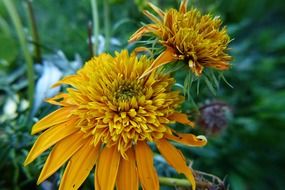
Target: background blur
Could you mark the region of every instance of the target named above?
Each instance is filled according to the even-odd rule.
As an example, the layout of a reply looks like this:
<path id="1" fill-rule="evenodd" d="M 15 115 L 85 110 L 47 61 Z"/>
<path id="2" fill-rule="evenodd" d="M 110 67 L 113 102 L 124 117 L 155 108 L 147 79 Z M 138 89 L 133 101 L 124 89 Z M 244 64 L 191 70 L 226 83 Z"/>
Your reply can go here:
<path id="1" fill-rule="evenodd" d="M 231 69 L 225 73 L 225 77 L 229 84 L 221 80 L 219 84 L 219 88 L 215 96 L 206 86 L 201 84 L 199 93 L 192 93 L 199 110 L 200 114 L 191 110 L 191 102 L 185 102 L 185 110 L 194 115 L 198 125 L 196 134 L 206 134 L 209 142 L 205 148 L 194 148 L 180 147 L 188 158 L 193 160 L 193 168 L 215 175 L 224 180 L 231 190 L 250 190 L 285 189 L 285 125 L 285 66 L 285 3 L 281 0 L 195 0 L 190 2 L 190 6 L 198 7 L 202 12 L 220 16 L 224 22 L 232 39 L 230 53 L 234 58 Z M 21 189 L 55 189 L 59 173 L 51 178 L 48 182 L 40 186 L 36 186 L 36 180 L 46 156 L 43 156 L 28 167 L 23 167 L 23 162 L 35 138 L 30 135 L 31 124 L 56 108 L 43 102 L 44 99 L 57 93 L 60 89 L 50 90 L 50 86 L 61 77 L 75 72 L 91 55 L 92 50 L 88 43 L 88 33 L 93 33 L 91 24 L 93 19 L 91 1 L 87 0 L 76 1 L 64 0 L 35 0 L 31 3 L 25 0 L 0 0 L 0 177 L 0 190 Z M 141 22 L 149 22 L 143 15 L 141 11 L 146 8 L 146 0 L 98 0 L 98 53 L 105 51 L 111 52 L 125 48 L 132 49 L 134 45 L 128 45 L 127 40 L 132 33 L 141 26 Z M 156 165 L 161 175 L 168 176 L 183 177 L 177 175 L 156 156 Z M 178 7 L 179 2 L 172 0 L 154 0 L 153 3 L 160 6 L 163 10 L 172 7 Z M 86 181 L 82 189 L 93 189 L 93 176 Z M 173 187 L 162 187 L 162 189 L 176 189 Z M 34 105 L 29 110 L 31 101 Z M 30 74 L 33 69 L 34 75 Z M 28 81 L 27 72 L 30 77 Z"/>

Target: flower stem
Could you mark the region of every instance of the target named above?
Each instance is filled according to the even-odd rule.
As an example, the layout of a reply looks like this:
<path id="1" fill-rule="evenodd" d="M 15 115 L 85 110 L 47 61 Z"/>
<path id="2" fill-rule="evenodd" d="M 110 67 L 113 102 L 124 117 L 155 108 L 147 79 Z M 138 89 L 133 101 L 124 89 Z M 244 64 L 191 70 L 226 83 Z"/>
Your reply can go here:
<path id="1" fill-rule="evenodd" d="M 34 41 L 35 49 L 34 56 L 35 54 L 35 61 L 37 62 L 41 62 L 42 60 L 41 49 L 40 44 L 40 40 L 38 31 L 36 23 L 36 21 L 32 4 L 32 0 L 26 0 L 26 5 L 28 14 L 28 18 L 30 25 L 33 41 Z"/>
<path id="2" fill-rule="evenodd" d="M 34 78 L 33 61 L 28 48 L 28 44 L 26 40 L 24 32 L 23 27 L 16 9 L 13 3 L 13 1 L 9 0 L 3 0 L 5 6 L 12 20 L 14 26 L 16 30 L 17 35 L 19 39 L 20 45 L 24 55 L 25 61 L 27 65 L 28 88 L 28 94 L 30 106 L 30 111 L 33 104 L 34 88 Z"/>
<path id="3" fill-rule="evenodd" d="M 105 0 L 104 3 L 104 25 L 105 41 L 105 51 L 109 51 L 110 45 L 110 18 L 109 14 L 110 16 L 109 5 L 109 0 Z"/>
<path id="4" fill-rule="evenodd" d="M 93 21 L 93 34 L 94 38 L 93 47 L 93 55 L 97 56 L 99 37 L 99 20 L 98 9 L 98 5 L 97 0 L 89 0 L 91 1 L 91 5 Z"/>
<path id="5" fill-rule="evenodd" d="M 166 177 L 159 177 L 159 180 L 160 184 L 168 186 L 173 186 L 177 187 L 175 186 L 184 187 L 191 187 L 191 183 L 187 180 L 186 179 L 182 179 Z M 199 187 L 203 188 L 208 187 L 209 187 L 209 183 L 201 181 L 196 181 L 196 186 Z"/>

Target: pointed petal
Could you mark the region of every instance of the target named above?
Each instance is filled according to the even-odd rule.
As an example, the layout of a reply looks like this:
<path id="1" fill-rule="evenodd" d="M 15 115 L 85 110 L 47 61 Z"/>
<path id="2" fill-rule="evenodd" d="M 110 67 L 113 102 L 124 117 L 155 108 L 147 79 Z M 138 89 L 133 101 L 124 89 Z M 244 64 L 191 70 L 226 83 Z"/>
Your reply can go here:
<path id="1" fill-rule="evenodd" d="M 153 162 L 153 154 L 150 148 L 145 141 L 141 141 L 139 142 L 138 142 L 135 148 L 135 154 L 137 163 L 137 167 L 139 176 L 140 182 L 142 186 L 143 190 L 159 190 L 159 183 L 158 176 L 154 167 Z"/>
<path id="2" fill-rule="evenodd" d="M 113 190 L 116 180 L 121 156 L 117 149 L 116 145 L 109 148 L 108 147 L 104 147 L 99 157 L 99 158 L 95 172 L 95 189 L 98 190 Z"/>
<path id="3" fill-rule="evenodd" d="M 73 126 L 71 122 L 65 122 L 65 123 L 55 126 L 49 129 L 40 135 L 34 144 L 27 157 L 24 163 L 24 165 L 28 165 L 30 163 L 35 159 L 43 152 L 61 140 L 70 135 L 74 133 L 79 130 Z"/>
<path id="4" fill-rule="evenodd" d="M 168 115 L 168 119 L 173 120 L 186 125 L 191 125 L 189 126 L 194 127 L 194 123 L 192 121 L 188 120 L 188 119 L 187 115 L 182 113 L 177 112 L 175 113 L 174 113 L 169 116 Z"/>
<path id="5" fill-rule="evenodd" d="M 148 11 L 144 11 L 143 13 L 152 21 L 155 23 L 161 23 L 161 19 L 158 18 Z"/>
<path id="6" fill-rule="evenodd" d="M 192 134 L 188 134 L 178 133 L 173 131 L 173 134 L 166 134 L 165 136 L 167 139 L 175 141 L 188 146 L 193 146 L 198 147 L 203 146 L 207 144 L 207 140 L 205 136 L 199 135 L 201 136 L 196 136 Z"/>
<path id="7" fill-rule="evenodd" d="M 174 58 L 175 53 L 174 49 L 170 47 L 166 47 L 168 48 L 163 52 L 155 59 L 150 67 L 142 74 L 140 78 L 142 78 L 150 73 L 154 70 L 170 62 L 175 61 L 175 56 Z"/>
<path id="8" fill-rule="evenodd" d="M 52 88 L 59 86 L 63 84 L 71 85 L 72 86 L 76 87 L 76 83 L 77 85 L 76 80 L 77 82 L 80 77 L 77 75 L 69 75 L 71 76 L 67 76 L 60 80 L 54 84 L 53 83 Z"/>
<path id="9" fill-rule="evenodd" d="M 151 3 L 148 3 L 149 6 L 162 18 L 164 17 L 165 13 L 159 8 Z"/>
<path id="10" fill-rule="evenodd" d="M 65 171 L 62 179 L 60 185 L 59 190 L 72 189 L 77 190 L 82 184 L 88 176 L 90 172 L 94 166 L 97 160 L 99 154 L 100 146 L 101 148 L 101 143 L 99 143 L 95 146 L 89 141 L 74 154 L 70 160 Z"/>
<path id="11" fill-rule="evenodd" d="M 150 32 L 149 28 L 146 26 L 144 26 L 140 28 L 130 37 L 131 38 L 127 41 L 130 43 L 138 40 L 146 33 Z"/>
<path id="12" fill-rule="evenodd" d="M 34 125 L 32 129 L 32 135 L 33 135 L 54 125 L 65 122 L 66 121 L 69 119 L 70 113 L 74 108 L 72 107 L 63 107 L 65 108 L 61 108 L 55 111 L 43 118 Z"/>
<path id="13" fill-rule="evenodd" d="M 185 159 L 181 151 L 178 150 L 171 144 L 166 140 L 165 139 L 161 139 L 157 141 L 156 142 L 157 148 L 164 157 L 166 160 L 177 172 L 182 173 L 186 176 L 191 183 L 192 185 L 192 190 L 195 190 L 196 185 L 194 177 L 190 168 L 187 167 Z"/>
<path id="14" fill-rule="evenodd" d="M 180 5 L 179 12 L 186 13 L 187 11 L 188 0 L 182 0 L 181 4 Z"/>
<path id="15" fill-rule="evenodd" d="M 44 165 L 40 175 L 38 179 L 37 184 L 40 184 L 60 168 L 69 158 L 82 147 L 85 141 L 86 144 L 86 139 L 83 139 L 83 133 L 79 131 L 79 132 L 76 133 L 67 137 L 56 144 L 49 155 Z"/>
<path id="16" fill-rule="evenodd" d="M 135 156 L 134 151 L 131 147 L 126 153 L 128 157 L 128 160 L 122 159 L 121 159 L 118 173 L 117 178 L 117 190 L 138 190 L 139 188 L 138 174 L 137 171 Z"/>

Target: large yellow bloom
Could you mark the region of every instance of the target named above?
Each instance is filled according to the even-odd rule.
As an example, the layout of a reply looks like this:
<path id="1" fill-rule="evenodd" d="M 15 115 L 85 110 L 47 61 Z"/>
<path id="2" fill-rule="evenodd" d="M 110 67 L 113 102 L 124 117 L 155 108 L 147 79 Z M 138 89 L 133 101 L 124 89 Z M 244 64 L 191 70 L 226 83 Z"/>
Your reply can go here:
<path id="1" fill-rule="evenodd" d="M 187 10 L 188 0 L 182 0 L 179 10 L 174 9 L 170 9 L 164 12 L 154 5 L 150 4 L 151 8 L 156 12 L 158 17 L 147 11 L 144 12 L 147 17 L 151 19 L 154 23 L 146 25 L 142 27 L 132 35 L 129 41 L 131 42 L 140 39 L 145 33 L 153 33 L 159 40 L 159 41 L 166 49 L 153 63 L 151 67 L 144 75 L 145 75 L 158 67 L 171 62 L 180 60 L 189 66 L 193 73 L 197 76 L 201 76 L 204 67 L 211 67 L 220 70 L 225 70 L 229 68 L 229 62 L 232 58 L 226 52 L 230 39 L 225 28 L 221 28 L 221 20 L 217 17 L 213 17 L 210 15 L 203 15 L 196 9 Z"/>
<path id="2" fill-rule="evenodd" d="M 183 99 L 179 92 L 170 90 L 174 79 L 157 71 L 152 73 L 146 77 L 140 79 L 141 74 L 150 66 L 151 62 L 144 55 L 139 59 L 133 54 L 129 55 L 127 51 L 123 51 L 114 57 L 107 54 L 103 54 L 90 60 L 77 74 L 66 77 L 55 85 L 65 84 L 70 85 L 66 93 L 60 94 L 49 100 L 50 103 L 61 106 L 61 107 L 35 124 L 32 129 L 32 134 L 44 131 L 37 139 L 25 161 L 25 165 L 29 164 L 48 148 L 53 147 L 44 165 L 38 180 L 40 184 L 59 169 L 64 163 L 68 161 L 59 189 L 78 189 L 89 174 L 92 168 L 96 165 L 95 175 L 95 190 L 113 190 L 116 184 L 117 190 L 137 190 L 140 182 L 144 190 L 159 190 L 158 176 L 153 165 L 153 158 L 152 151 L 146 142 L 154 142 L 161 153 L 169 163 L 179 172 L 185 174 L 195 189 L 195 182 L 191 171 L 187 166 L 183 154 L 167 141 L 172 140 L 191 146 L 203 146 L 206 142 L 205 137 L 177 133 L 167 126 L 170 123 L 178 122 L 189 125 L 193 125 L 185 115 L 176 111 Z"/>

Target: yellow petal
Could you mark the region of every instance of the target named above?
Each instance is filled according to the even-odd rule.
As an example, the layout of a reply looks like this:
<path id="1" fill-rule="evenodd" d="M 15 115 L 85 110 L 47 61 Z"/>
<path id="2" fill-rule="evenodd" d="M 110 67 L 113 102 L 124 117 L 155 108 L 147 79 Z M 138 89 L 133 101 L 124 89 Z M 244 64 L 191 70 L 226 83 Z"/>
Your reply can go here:
<path id="1" fill-rule="evenodd" d="M 201 136 L 196 136 L 192 134 L 185 134 L 181 133 L 173 132 L 173 134 L 165 134 L 165 136 L 166 138 L 180 143 L 189 146 L 193 146 L 198 147 L 203 146 L 207 144 L 207 140 L 205 136 L 199 135 Z"/>
<path id="2" fill-rule="evenodd" d="M 95 189 L 98 190 L 113 190 L 117 176 L 117 174 L 119 166 L 121 156 L 117 149 L 117 146 L 113 146 L 109 148 L 108 147 L 104 147 L 104 148 L 100 154 L 99 158 L 95 172 Z"/>
<path id="3" fill-rule="evenodd" d="M 154 70 L 157 69 L 157 68 L 162 66 L 175 60 L 174 54 L 175 56 L 175 52 L 172 47 L 167 47 L 167 49 L 163 52 L 155 59 L 150 67 L 142 74 L 140 78 L 142 78 L 150 73 Z"/>
<path id="4" fill-rule="evenodd" d="M 177 112 L 175 113 L 174 113 L 169 116 L 168 115 L 168 119 L 173 120 L 180 123 L 184 124 L 189 125 L 192 127 L 194 127 L 194 123 L 192 121 L 188 120 L 188 119 L 187 115 L 182 113 Z"/>
<path id="5" fill-rule="evenodd" d="M 164 157 L 166 160 L 177 172 L 182 173 L 186 176 L 191 183 L 192 185 L 192 190 L 195 190 L 196 185 L 194 177 L 190 168 L 187 167 L 185 159 L 181 151 L 178 150 L 171 144 L 166 140 L 165 139 L 161 139 L 157 141 L 156 142 L 157 148 Z"/>
<path id="6" fill-rule="evenodd" d="M 140 182 L 142 186 L 143 190 L 159 190 L 159 182 L 157 174 L 153 164 L 153 154 L 150 148 L 146 142 L 142 141 L 139 142 L 138 142 L 135 148 L 135 154 L 137 163 L 137 167 L 139 176 Z"/>
<path id="7" fill-rule="evenodd" d="M 121 159 L 117 177 L 117 190 L 138 190 L 139 186 L 138 176 L 137 171 L 136 165 L 134 152 L 132 148 L 129 148 L 126 153 L 129 160 Z"/>
<path id="8" fill-rule="evenodd" d="M 43 152 L 52 146 L 56 143 L 68 136 L 78 131 L 78 129 L 72 126 L 72 124 L 68 122 L 61 124 L 53 127 L 49 129 L 39 136 L 29 153 L 24 163 L 24 165 L 28 165 L 30 163 L 35 159 Z"/>
<path id="9" fill-rule="evenodd" d="M 39 177 L 37 183 L 38 184 L 42 183 L 45 180 L 60 168 L 74 153 L 78 151 L 78 149 L 82 147 L 85 141 L 86 144 L 86 139 L 83 139 L 83 133 L 79 131 L 80 132 L 74 133 L 76 134 L 71 135 L 57 143 L 52 150 L 47 159 Z"/>
<path id="10" fill-rule="evenodd" d="M 187 11 L 188 0 L 182 0 L 181 4 L 180 5 L 179 12 L 184 13 L 188 12 Z"/>
<path id="11" fill-rule="evenodd" d="M 159 8 L 151 3 L 148 3 L 149 6 L 162 18 L 164 17 L 165 13 Z"/>
<path id="12" fill-rule="evenodd" d="M 65 108 L 61 108 L 53 112 L 47 116 L 43 118 L 33 126 L 31 134 L 33 135 L 54 125 L 65 122 L 66 121 L 69 119 L 70 113 L 74 108 L 72 107 L 63 107 Z"/>
<path id="13" fill-rule="evenodd" d="M 71 158 L 66 168 L 62 179 L 60 185 L 59 190 L 71 190 L 69 189 L 77 190 L 82 184 L 88 176 L 90 172 L 94 166 L 97 160 L 99 152 L 101 145 L 101 143 L 99 143 L 95 146 L 89 141 L 74 154 Z M 106 171 L 109 168 L 105 168 Z"/>
<path id="14" fill-rule="evenodd" d="M 54 84 L 53 83 L 52 88 L 59 86 L 63 84 L 66 84 L 76 87 L 76 83 L 74 82 L 78 81 L 79 78 L 78 75 L 69 75 L 71 76 L 67 76 L 60 80 Z"/>

